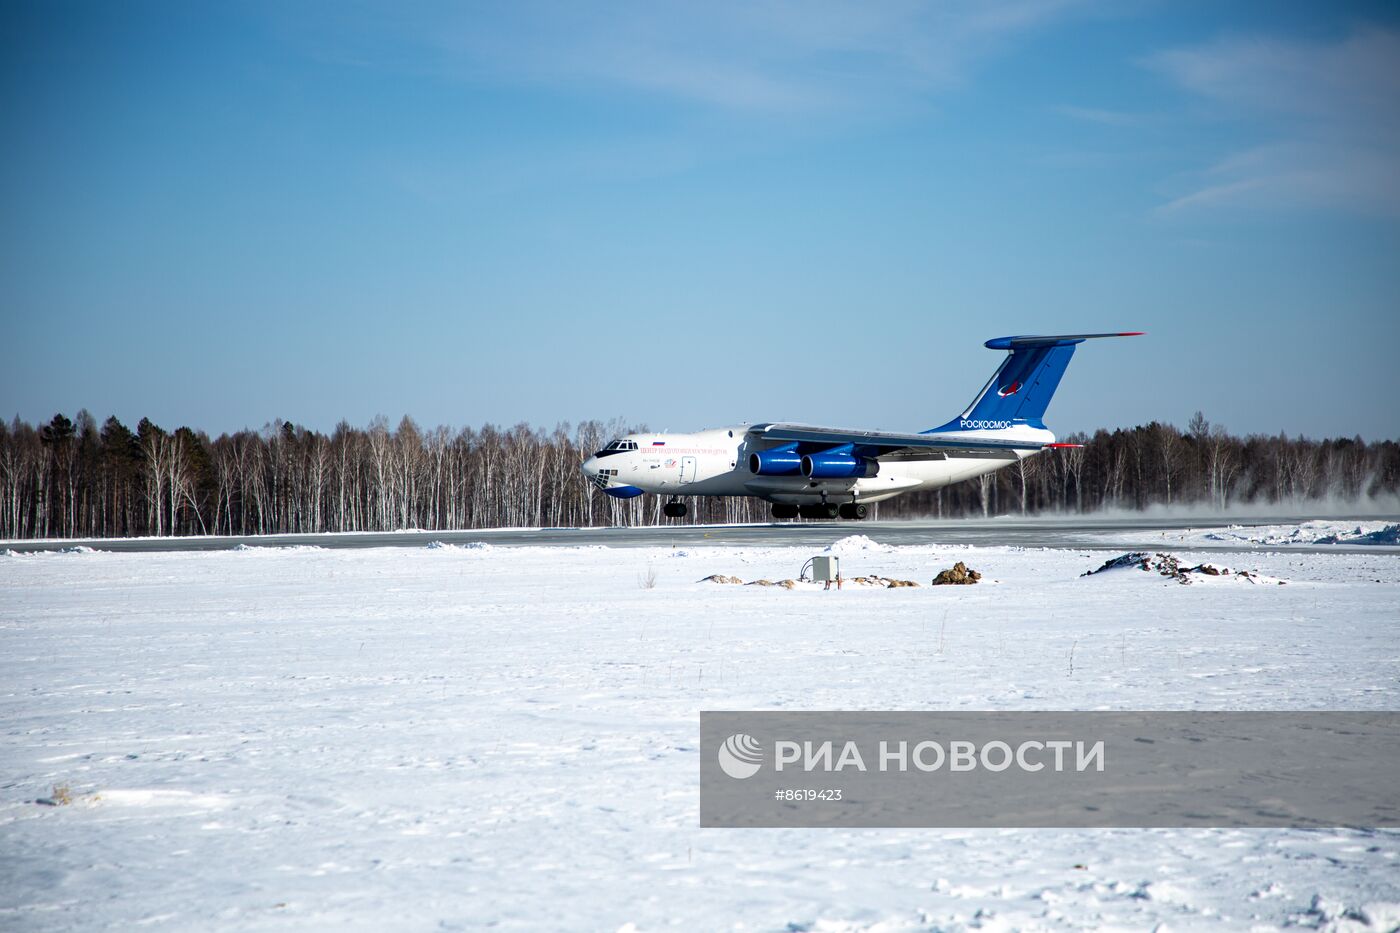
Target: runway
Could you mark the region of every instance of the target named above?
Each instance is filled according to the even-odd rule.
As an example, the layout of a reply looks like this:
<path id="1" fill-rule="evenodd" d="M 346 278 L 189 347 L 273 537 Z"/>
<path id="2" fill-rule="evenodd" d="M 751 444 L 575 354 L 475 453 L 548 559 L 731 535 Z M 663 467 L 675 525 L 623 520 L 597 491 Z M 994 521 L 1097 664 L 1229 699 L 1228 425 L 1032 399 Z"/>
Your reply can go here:
<path id="1" fill-rule="evenodd" d="M 860 533 L 884 545 L 951 545 L 1040 547 L 1122 551 L 1183 546 L 1169 540 L 1171 533 L 1233 525 L 1264 525 L 1301 521 L 1319 516 L 1277 514 L 1264 516 L 1196 516 L 1191 518 L 1103 517 L 1098 516 L 895 521 L 784 522 L 736 525 L 692 525 L 681 523 L 666 526 L 432 531 L 363 532 L 250 536 L 204 536 L 151 538 L 35 540 L 0 541 L 0 550 L 24 553 L 83 547 L 115 552 L 153 552 L 223 550 L 241 546 L 266 547 L 312 546 L 326 548 L 424 547 L 433 542 L 460 544 L 483 542 L 496 546 L 573 546 L 600 545 L 610 547 L 800 546 L 822 548 L 843 537 Z M 1281 550 L 1318 553 L 1353 551 L 1368 553 L 1400 553 L 1400 548 L 1371 545 L 1274 546 L 1192 542 L 1190 550 L 1231 551 Z M 1367 516 L 1356 521 L 1375 521 L 1386 516 Z"/>

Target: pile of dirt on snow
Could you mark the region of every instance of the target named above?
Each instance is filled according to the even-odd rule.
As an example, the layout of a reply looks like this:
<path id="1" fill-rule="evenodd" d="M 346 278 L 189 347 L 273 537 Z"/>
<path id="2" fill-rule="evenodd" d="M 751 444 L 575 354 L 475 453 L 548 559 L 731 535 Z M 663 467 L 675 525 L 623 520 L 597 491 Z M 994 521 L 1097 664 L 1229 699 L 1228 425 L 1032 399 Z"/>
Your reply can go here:
<path id="1" fill-rule="evenodd" d="M 958 561 L 952 568 L 940 571 L 932 581 L 931 585 L 968 585 L 975 584 L 980 581 L 982 575 L 978 571 L 968 569 L 964 562 Z"/>
<path id="2" fill-rule="evenodd" d="M 919 587 L 918 583 L 914 581 L 880 577 L 876 574 L 867 576 L 858 576 L 847 579 L 843 582 L 852 584 L 890 588 L 909 587 Z"/>
<path id="3" fill-rule="evenodd" d="M 1239 570 L 1232 573 L 1230 569 L 1203 563 L 1193 566 L 1186 566 L 1174 555 L 1162 553 L 1130 552 L 1108 560 L 1099 568 L 1085 572 L 1082 576 L 1089 576 L 1115 570 L 1134 569 L 1150 573 L 1187 585 L 1206 577 L 1229 578 L 1251 583 L 1277 582 L 1281 585 L 1284 581 L 1264 577 L 1253 571 Z"/>
<path id="4" fill-rule="evenodd" d="M 791 590 L 797 586 L 800 581 L 789 579 L 778 580 L 758 579 L 745 584 L 742 578 L 720 574 L 715 574 L 698 581 L 728 584 L 769 587 L 775 586 Z M 886 588 L 915 587 L 920 585 L 913 581 L 887 578 L 872 575 L 847 578 L 841 581 L 845 584 L 872 586 L 878 586 Z"/>

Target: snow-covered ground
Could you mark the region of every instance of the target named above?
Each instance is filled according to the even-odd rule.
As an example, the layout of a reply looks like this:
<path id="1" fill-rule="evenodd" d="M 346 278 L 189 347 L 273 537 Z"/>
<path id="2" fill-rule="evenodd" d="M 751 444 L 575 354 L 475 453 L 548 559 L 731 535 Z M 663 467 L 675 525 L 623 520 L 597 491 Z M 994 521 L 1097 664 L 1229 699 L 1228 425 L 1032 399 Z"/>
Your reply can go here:
<path id="1" fill-rule="evenodd" d="M 1349 545 L 1400 546 L 1400 524 L 1384 521 L 1362 521 L 1314 520 L 1297 523 L 1251 525 L 1233 524 L 1228 526 L 1162 530 L 1158 534 L 1165 546 L 1178 547 L 1232 545 L 1236 546 Z M 1144 536 L 1140 531 L 1115 535 L 1095 536 L 1102 540 L 1140 541 Z"/>
<path id="2" fill-rule="evenodd" d="M 1285 585 L 1228 577 L 1189 587 L 1134 569 L 1081 578 L 1107 555 L 1067 549 L 896 547 L 859 539 L 837 544 L 845 573 L 921 581 L 961 559 L 985 576 L 978 586 L 824 590 L 697 583 L 710 573 L 775 580 L 795 577 L 811 548 L 451 548 L 0 555 L 0 927 L 11 929 L 427 928 L 852 930 L 1070 928 L 1393 928 L 1400 920 L 1400 831 L 700 830 L 697 825 L 699 709 L 1395 709 L 1400 698 L 1400 560 L 1395 553 L 1193 553 L 1165 542 L 1182 560 L 1256 571 Z M 37 804 L 65 784 L 72 804 Z"/>

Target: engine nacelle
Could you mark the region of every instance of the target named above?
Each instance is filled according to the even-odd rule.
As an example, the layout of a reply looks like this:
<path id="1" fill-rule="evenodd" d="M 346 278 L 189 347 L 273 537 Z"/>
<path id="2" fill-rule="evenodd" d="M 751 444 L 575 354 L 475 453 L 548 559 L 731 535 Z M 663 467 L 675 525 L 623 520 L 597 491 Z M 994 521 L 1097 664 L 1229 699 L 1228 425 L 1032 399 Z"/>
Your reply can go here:
<path id="1" fill-rule="evenodd" d="M 839 479 L 872 477 L 877 475 L 879 465 L 877 460 L 855 457 L 848 453 L 828 451 L 801 457 L 801 473 L 811 479 Z"/>
<path id="2" fill-rule="evenodd" d="M 796 451 L 796 444 L 755 452 L 749 455 L 749 469 L 753 474 L 768 476 L 797 476 L 801 471 L 802 458 Z"/>

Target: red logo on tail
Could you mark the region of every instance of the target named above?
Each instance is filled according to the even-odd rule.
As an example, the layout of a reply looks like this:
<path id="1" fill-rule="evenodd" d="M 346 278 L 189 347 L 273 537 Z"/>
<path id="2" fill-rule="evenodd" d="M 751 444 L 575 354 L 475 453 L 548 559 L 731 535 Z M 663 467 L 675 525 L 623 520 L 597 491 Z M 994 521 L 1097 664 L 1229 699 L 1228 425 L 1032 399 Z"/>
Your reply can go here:
<path id="1" fill-rule="evenodd" d="M 1022 382 L 1014 381 L 1008 385 L 999 389 L 997 394 L 1001 397 L 1006 397 L 1016 394 L 1022 386 Z"/>

